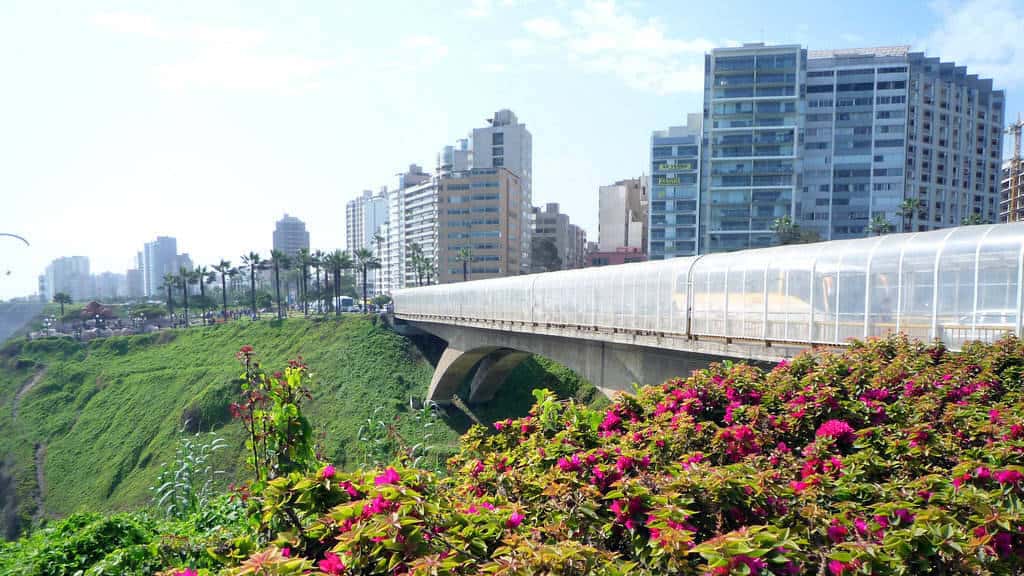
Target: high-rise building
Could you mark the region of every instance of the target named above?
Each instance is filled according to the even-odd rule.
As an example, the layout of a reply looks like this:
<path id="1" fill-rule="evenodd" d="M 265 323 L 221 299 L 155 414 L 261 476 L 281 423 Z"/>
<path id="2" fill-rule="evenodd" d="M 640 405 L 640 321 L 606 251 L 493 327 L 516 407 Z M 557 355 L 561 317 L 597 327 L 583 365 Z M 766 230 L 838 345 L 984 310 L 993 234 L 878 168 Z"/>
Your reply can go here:
<path id="1" fill-rule="evenodd" d="M 101 301 L 107 302 L 116 300 L 124 296 L 122 285 L 125 279 L 124 274 L 120 274 L 108 271 L 95 275 L 94 281 L 96 286 L 92 295 Z"/>
<path id="2" fill-rule="evenodd" d="M 60 257 L 52 261 L 45 270 L 46 301 L 52 301 L 55 294 L 62 292 L 68 294 L 75 301 L 82 301 L 92 296 L 94 291 L 88 258 L 84 256 Z"/>
<path id="3" fill-rule="evenodd" d="M 438 278 L 441 283 L 458 282 L 464 280 L 463 250 L 467 249 L 471 258 L 466 267 L 468 278 L 472 280 L 524 274 L 521 249 L 521 236 L 523 228 L 522 199 L 523 192 L 520 178 L 505 167 L 473 169 L 469 171 L 447 173 L 440 177 L 437 186 L 437 256 Z"/>
<path id="4" fill-rule="evenodd" d="M 140 298 L 144 296 L 144 284 L 142 270 L 135 268 L 126 270 L 126 297 L 130 299 Z"/>
<path id="5" fill-rule="evenodd" d="M 286 213 L 282 219 L 276 222 L 275 229 L 273 233 L 273 249 L 284 253 L 294 259 L 300 249 L 309 249 L 310 245 L 309 233 L 306 229 L 305 223 L 301 220 Z"/>
<path id="6" fill-rule="evenodd" d="M 550 271 L 543 261 L 538 261 L 538 250 L 549 250 L 540 246 L 544 243 L 550 244 L 558 261 L 556 269 L 571 269 L 583 267 L 585 260 L 586 234 L 579 226 L 572 224 L 568 215 L 561 213 L 558 203 L 548 203 L 543 210 L 539 207 L 533 207 L 533 227 L 531 265 L 531 272 L 539 272 Z"/>
<path id="7" fill-rule="evenodd" d="M 374 239 L 375 235 L 381 234 L 381 228 L 388 219 L 388 192 L 386 187 L 382 187 L 377 193 L 366 189 L 360 196 L 348 202 L 346 206 L 346 246 L 350 254 L 362 248 L 368 248 L 376 253 L 378 249 L 377 243 Z"/>
<path id="8" fill-rule="evenodd" d="M 634 248 L 642 252 L 646 250 L 647 238 L 648 202 L 646 177 L 618 181 L 614 185 L 601 186 L 599 190 L 599 212 L 598 251 L 603 252 L 614 252 L 621 248 Z"/>
<path id="9" fill-rule="evenodd" d="M 142 268 L 145 295 L 149 297 L 159 296 L 163 295 L 163 276 L 168 273 L 177 273 L 180 267 L 177 256 L 177 244 L 175 238 L 158 236 L 154 242 L 145 243 L 142 253 Z"/>
<path id="10" fill-rule="evenodd" d="M 875 230 L 920 231 L 958 225 L 964 221 L 995 222 L 999 208 L 999 182 L 1005 95 L 990 81 L 967 73 L 966 68 L 912 51 L 905 46 L 808 52 L 800 46 L 751 44 L 715 50 L 706 56 L 706 68 L 698 252 L 714 252 L 770 245 L 781 241 L 772 224 L 786 216 L 802 230 L 823 240 L 861 237 Z"/>
<path id="11" fill-rule="evenodd" d="M 687 124 L 653 132 L 651 138 L 651 166 L 647 252 L 652 260 L 694 255 L 698 253 L 698 211 L 701 131 L 701 113 L 687 114 Z"/>
<path id="12" fill-rule="evenodd" d="M 435 266 L 437 215 L 437 191 L 436 180 L 419 166 L 412 164 L 407 172 L 399 175 L 399 187 L 388 195 L 389 216 L 385 228 L 386 241 L 382 264 L 382 271 L 386 290 L 395 290 L 420 284 L 436 283 Z M 414 266 L 410 248 L 414 246 L 413 250 L 419 250 L 432 269 L 428 274 L 422 266 Z"/>
<path id="13" fill-rule="evenodd" d="M 797 198 L 797 219 L 802 228 L 814 230 L 822 239 L 860 238 L 877 225 L 897 231 L 921 231 L 960 225 L 964 221 L 995 222 L 999 212 L 999 186 L 1005 94 L 993 88 L 993 82 L 967 73 L 966 68 L 897 46 L 893 47 L 809 52 L 807 58 L 805 137 L 803 145 L 803 186 Z"/>
<path id="14" fill-rule="evenodd" d="M 794 215 L 799 168 L 799 151 L 797 145 L 802 119 L 799 113 L 801 92 L 807 53 L 798 45 L 768 46 L 757 44 L 734 48 L 716 49 L 706 56 L 702 164 L 701 175 L 702 183 L 699 250 L 703 252 L 725 251 L 774 244 L 776 237 L 771 225 L 777 218 Z"/>
<path id="15" fill-rule="evenodd" d="M 1024 220 L 1024 165 L 1021 158 L 1021 141 L 1024 130 L 1024 123 L 1018 114 L 1018 120 L 1007 128 L 1007 133 L 1011 134 L 1014 140 L 1012 156 L 1002 167 L 1000 218 L 1000 222 L 1014 222 Z"/>

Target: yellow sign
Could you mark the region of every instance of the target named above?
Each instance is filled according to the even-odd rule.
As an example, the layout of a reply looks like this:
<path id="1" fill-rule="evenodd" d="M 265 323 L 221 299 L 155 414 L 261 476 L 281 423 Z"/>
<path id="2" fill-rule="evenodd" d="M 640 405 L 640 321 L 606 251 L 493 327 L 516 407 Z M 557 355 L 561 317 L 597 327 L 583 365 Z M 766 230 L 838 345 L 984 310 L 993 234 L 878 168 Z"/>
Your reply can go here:
<path id="1" fill-rule="evenodd" d="M 680 178 L 676 177 L 661 177 L 656 179 L 656 184 L 661 185 L 678 185 L 681 183 Z"/>
<path id="2" fill-rule="evenodd" d="M 693 170 L 694 168 L 693 164 L 687 162 L 683 163 L 667 162 L 656 166 L 656 170 Z"/>

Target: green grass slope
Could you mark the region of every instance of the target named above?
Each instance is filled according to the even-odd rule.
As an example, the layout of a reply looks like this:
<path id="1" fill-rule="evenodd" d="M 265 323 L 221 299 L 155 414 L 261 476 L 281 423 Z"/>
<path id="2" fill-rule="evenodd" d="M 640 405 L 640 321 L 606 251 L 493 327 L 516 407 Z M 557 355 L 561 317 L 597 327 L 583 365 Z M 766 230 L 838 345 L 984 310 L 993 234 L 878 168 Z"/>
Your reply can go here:
<path id="1" fill-rule="evenodd" d="M 36 460 L 42 458 L 46 491 L 41 495 L 47 517 L 82 510 L 107 510 L 131 508 L 146 504 L 161 463 L 172 456 L 179 430 L 187 419 L 193 429 L 218 430 L 233 448 L 218 453 L 218 467 L 227 471 L 226 479 L 242 479 L 243 441 L 239 425 L 231 423 L 227 406 L 235 398 L 239 367 L 233 356 L 243 344 L 252 344 L 264 365 L 275 369 L 290 358 L 302 354 L 315 377 L 307 414 L 324 439 L 324 454 L 339 464 L 351 467 L 360 464 L 365 445 L 357 441 L 359 428 L 370 417 L 396 423 L 399 431 L 414 439 L 418 422 L 407 413 L 410 396 L 423 397 L 433 369 L 409 341 L 366 318 L 353 316 L 321 321 L 243 322 L 142 336 L 121 337 L 81 344 L 67 340 L 13 341 L 0 350 L 0 421 L 1 491 L 6 475 L 8 508 L 13 498 L 23 522 L 35 510 Z M 450 427 L 435 429 L 433 441 L 453 445 L 458 433 Z M 18 399 L 18 394 L 45 368 L 42 377 Z"/>

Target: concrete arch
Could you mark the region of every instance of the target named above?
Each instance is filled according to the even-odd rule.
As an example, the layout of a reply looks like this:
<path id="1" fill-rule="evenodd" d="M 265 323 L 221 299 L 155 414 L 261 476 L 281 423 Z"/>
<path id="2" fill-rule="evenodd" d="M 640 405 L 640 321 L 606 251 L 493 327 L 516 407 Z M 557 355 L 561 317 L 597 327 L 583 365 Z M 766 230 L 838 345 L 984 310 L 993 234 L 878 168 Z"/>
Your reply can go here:
<path id="1" fill-rule="evenodd" d="M 426 399 L 447 405 L 470 373 L 476 370 L 470 385 L 469 403 L 481 403 L 490 400 L 512 370 L 531 355 L 545 356 L 577 372 L 611 398 L 618 392 L 631 390 L 634 384 L 659 384 L 671 378 L 688 376 L 692 371 L 725 358 L 711 355 L 666 350 L 620 343 L 493 330 L 433 323 L 417 322 L 418 327 L 445 340 L 448 345 L 437 364 Z"/>

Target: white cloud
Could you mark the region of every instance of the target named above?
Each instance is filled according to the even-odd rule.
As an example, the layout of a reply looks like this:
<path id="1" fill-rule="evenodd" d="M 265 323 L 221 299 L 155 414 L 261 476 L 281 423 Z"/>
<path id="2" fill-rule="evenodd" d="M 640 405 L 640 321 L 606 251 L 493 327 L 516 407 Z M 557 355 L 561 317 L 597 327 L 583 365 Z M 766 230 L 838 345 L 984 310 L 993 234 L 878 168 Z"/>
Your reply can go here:
<path id="1" fill-rule="evenodd" d="M 268 37 L 263 31 L 250 28 L 199 25 L 177 26 L 156 20 L 148 15 L 122 12 L 95 15 L 91 21 L 99 27 L 121 34 L 133 35 L 181 44 L 185 56 L 167 63 L 158 64 L 155 68 L 156 78 L 162 87 L 173 90 L 187 90 L 193 88 L 219 88 L 233 90 L 269 90 L 285 92 L 300 92 L 316 87 L 323 70 L 337 63 L 333 60 L 309 58 L 299 55 L 276 53 L 266 47 Z"/>
<path id="2" fill-rule="evenodd" d="M 940 23 L 925 40 L 920 42 L 922 48 L 932 55 L 955 61 L 959 65 L 966 65 L 969 72 L 993 78 L 997 87 L 1018 86 L 1024 83 L 1024 6 L 1011 0 L 970 0 L 964 3 L 936 2 L 931 6 L 939 15 Z"/>
<path id="3" fill-rule="evenodd" d="M 681 39 L 668 36 L 657 18 L 643 20 L 618 7 L 613 0 L 588 0 L 584 6 L 572 12 L 570 26 L 564 27 L 556 20 L 536 18 L 523 24 L 533 36 L 545 40 L 555 40 L 570 60 L 587 70 L 615 75 L 635 89 L 659 93 L 698 92 L 703 91 L 703 54 L 714 47 L 713 43 L 703 38 Z"/>
<path id="4" fill-rule="evenodd" d="M 556 39 L 564 37 L 567 33 L 567 31 L 558 20 L 551 18 L 536 18 L 524 22 L 524 28 L 530 33 L 542 38 L 551 39 Z"/>

